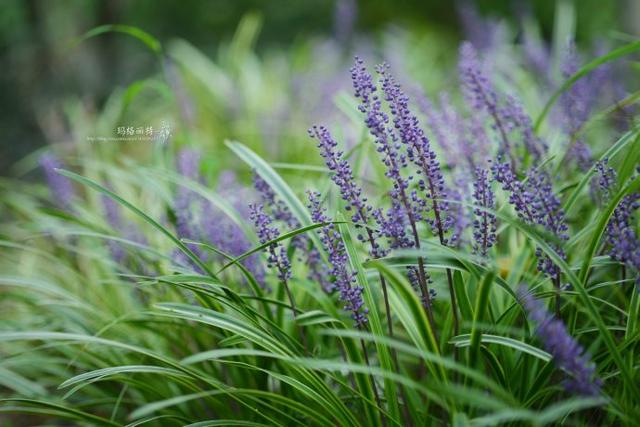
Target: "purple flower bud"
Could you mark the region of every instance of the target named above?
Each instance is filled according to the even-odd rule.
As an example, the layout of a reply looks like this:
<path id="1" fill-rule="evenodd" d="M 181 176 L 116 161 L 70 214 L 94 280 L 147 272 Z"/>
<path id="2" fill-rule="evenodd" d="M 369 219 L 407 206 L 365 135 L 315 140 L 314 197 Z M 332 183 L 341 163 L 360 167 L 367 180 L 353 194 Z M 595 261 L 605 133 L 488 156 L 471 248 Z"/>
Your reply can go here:
<path id="1" fill-rule="evenodd" d="M 528 317 L 537 325 L 536 334 L 542 342 L 544 349 L 550 353 L 556 366 L 561 369 L 569 376 L 563 383 L 566 390 L 573 393 L 590 396 L 599 396 L 602 382 L 596 375 L 594 365 L 591 361 L 589 355 L 585 353 L 583 348 L 567 331 L 563 322 L 557 319 L 538 301 L 533 298 L 524 285 L 518 291 L 519 297 L 528 313 Z"/>
<path id="2" fill-rule="evenodd" d="M 565 222 L 564 215 L 564 211 L 561 207 L 560 201 L 554 193 L 552 187 L 548 174 L 538 171 L 531 170 L 528 175 L 527 187 L 533 196 L 533 203 L 531 207 L 537 224 L 541 225 L 559 240 L 568 240 L 567 232 L 568 228 Z M 536 253 L 538 260 L 538 270 L 542 272 L 559 283 L 560 270 L 547 255 L 543 253 L 541 249 L 537 248 Z M 550 246 L 557 252 L 560 257 L 566 260 L 566 256 L 563 249 L 559 245 L 554 242 L 550 242 Z"/>
<path id="3" fill-rule="evenodd" d="M 75 191 L 71 181 L 66 177 L 59 174 L 55 169 L 62 169 L 66 166 L 52 153 L 46 153 L 40 159 L 40 164 L 44 171 L 45 175 L 51 195 L 56 205 L 60 208 L 69 212 L 73 212 L 73 201 L 75 197 Z"/>
<path id="4" fill-rule="evenodd" d="M 415 245 L 414 241 L 407 232 L 409 226 L 408 216 L 403 206 L 400 205 L 397 200 L 392 200 L 392 205 L 387 211 L 385 216 L 381 211 L 375 211 L 374 216 L 377 223 L 381 230 L 382 234 L 387 238 L 391 249 L 410 248 Z"/>
<path id="5" fill-rule="evenodd" d="M 518 217 L 526 223 L 533 224 L 535 220 L 531 211 L 530 206 L 533 201 L 532 195 L 526 190 L 524 185 L 517 178 L 508 163 L 504 163 L 499 160 L 491 166 L 493 178 L 502 185 L 502 189 L 509 193 L 509 202 L 514 208 Z"/>
<path id="6" fill-rule="evenodd" d="M 427 286 L 429 287 L 429 300 L 426 296 L 421 294 L 420 278 L 420 274 L 418 268 L 413 266 L 407 268 L 407 274 L 409 281 L 415 290 L 420 293 L 420 297 L 423 307 L 429 307 L 431 301 L 432 304 L 437 295 L 437 293 L 431 285 L 433 284 L 433 280 L 429 274 L 425 272 L 426 276 L 425 278 Z"/>
<path id="7" fill-rule="evenodd" d="M 606 198 L 610 197 L 612 192 L 615 188 L 617 184 L 617 175 L 614 169 L 608 166 L 608 158 L 606 158 L 601 161 L 596 162 L 595 169 L 598 173 L 597 177 L 597 181 L 599 188 L 604 194 Z"/>
<path id="8" fill-rule="evenodd" d="M 533 195 L 531 208 L 537 224 L 541 225 L 549 232 L 561 240 L 567 240 L 568 236 L 566 233 L 568 229 L 564 217 L 565 215 L 558 197 L 554 193 L 549 175 L 539 170 L 531 169 L 527 175 L 527 181 L 526 185 L 531 195 Z"/>

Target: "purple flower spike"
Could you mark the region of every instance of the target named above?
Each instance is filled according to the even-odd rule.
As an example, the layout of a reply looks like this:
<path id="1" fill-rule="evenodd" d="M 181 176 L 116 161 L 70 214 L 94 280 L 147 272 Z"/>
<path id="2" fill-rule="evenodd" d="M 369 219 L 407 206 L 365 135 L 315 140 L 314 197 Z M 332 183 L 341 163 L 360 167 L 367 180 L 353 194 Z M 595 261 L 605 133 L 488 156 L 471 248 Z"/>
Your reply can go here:
<path id="1" fill-rule="evenodd" d="M 472 44 L 468 42 L 463 42 L 460 48 L 459 70 L 463 94 L 470 105 L 476 111 L 489 114 L 493 121 L 492 127 L 499 135 L 501 143 L 499 150 L 499 155 L 507 155 L 511 160 L 512 167 L 515 167 L 515 158 L 508 135 L 509 129 L 509 124 L 507 118 L 503 116 L 505 111 L 500 107 L 498 95 L 489 80 L 484 73 L 476 51 Z"/>
<path id="2" fill-rule="evenodd" d="M 211 241 L 214 246 L 233 256 L 238 256 L 252 248 L 251 244 L 241 227 L 219 209 L 208 202 L 204 207 L 203 218 L 203 225 L 204 233 Z M 254 196 L 253 191 L 238 182 L 234 173 L 228 170 L 222 172 L 218 178 L 217 191 L 219 195 L 229 201 L 242 219 L 248 220 L 250 215 L 246 200 L 252 200 Z M 251 272 L 260 285 L 264 287 L 264 270 L 257 253 L 241 261 L 243 265 Z"/>
<path id="3" fill-rule="evenodd" d="M 474 46 L 483 51 L 491 51 L 500 46 L 500 44 L 505 42 L 506 36 L 504 25 L 496 19 L 482 16 L 472 2 L 466 0 L 456 2 L 458 16 L 461 22 L 464 33 L 467 38 L 473 42 Z"/>
<path id="4" fill-rule="evenodd" d="M 423 219 L 431 226 L 433 233 L 438 235 L 442 244 L 448 243 L 443 234 L 452 227 L 452 219 L 447 215 L 448 204 L 442 200 L 446 193 L 444 180 L 436 154 L 431 147 L 430 142 L 420 127 L 417 117 L 409 110 L 409 100 L 391 75 L 385 65 L 378 67 L 378 72 L 382 78 L 382 88 L 393 118 L 393 128 L 398 132 L 386 132 L 391 137 L 384 137 L 381 130 L 388 120 L 384 113 L 378 114 L 379 120 L 371 120 L 370 111 L 377 109 L 375 101 L 369 109 L 365 102 L 366 97 L 362 95 L 366 91 L 356 85 L 360 81 L 369 81 L 366 71 L 361 65 L 361 61 L 357 60 L 355 70 L 354 85 L 356 89 L 356 96 L 362 98 L 361 111 L 367 112 L 367 125 L 377 140 L 379 150 L 385 154 L 384 161 L 387 168 L 387 174 L 395 184 L 390 196 L 398 200 L 397 204 L 403 206 L 411 224 Z M 408 160 L 415 164 L 419 176 L 418 187 L 425 196 L 425 200 L 414 193 L 406 195 L 409 179 L 401 178 L 400 169 L 407 166 Z M 406 148 L 406 156 L 399 153 L 401 144 Z M 433 218 L 423 215 L 428 210 L 432 210 Z M 425 201 L 430 200 L 430 207 Z"/>
<path id="5" fill-rule="evenodd" d="M 539 138 L 535 137 L 530 117 L 525 112 L 520 102 L 513 96 L 500 96 L 484 73 L 476 51 L 469 42 L 464 42 L 461 46 L 460 51 L 459 70 L 463 94 L 473 109 L 479 112 L 488 114 L 492 120 L 492 127 L 498 135 L 500 142 L 498 154 L 509 158 L 512 169 L 516 167 L 516 156 L 514 143 L 511 139 L 517 136 L 529 154 L 535 160 L 539 160 L 546 150 L 546 146 Z"/>
<path id="6" fill-rule="evenodd" d="M 533 125 L 530 117 L 524 110 L 520 101 L 513 97 L 507 97 L 507 108 L 510 113 L 514 128 L 519 129 L 522 135 L 522 141 L 525 148 L 535 161 L 539 161 L 547 150 L 547 146 L 543 140 L 536 136 L 533 130 Z"/>
<path id="7" fill-rule="evenodd" d="M 176 167 L 179 174 L 194 181 L 199 181 L 200 173 L 199 175 L 200 157 L 200 153 L 196 150 L 188 148 L 184 148 L 179 151 L 177 158 Z"/>
<path id="8" fill-rule="evenodd" d="M 254 187 L 259 194 L 266 209 L 268 209 L 275 220 L 283 222 L 288 228 L 293 229 L 300 228 L 301 224 L 292 213 L 284 201 L 278 198 L 275 192 L 267 182 L 265 181 L 254 171 L 253 180 Z M 325 273 L 326 267 L 323 262 L 321 255 L 317 248 L 313 247 L 309 238 L 303 234 L 298 234 L 291 239 L 292 245 L 297 251 L 298 255 L 298 260 L 302 262 L 302 256 L 306 256 L 306 264 L 309 268 L 308 280 L 321 283 L 323 287 L 328 286 Z"/>
<path id="9" fill-rule="evenodd" d="M 183 238 L 194 239 L 198 237 L 197 225 L 195 224 L 196 219 L 192 213 L 197 209 L 193 207 L 199 202 L 199 196 L 191 190 L 183 186 L 178 186 L 174 206 L 176 214 L 176 225 L 178 236 Z M 176 164 L 176 168 L 179 174 L 186 178 L 195 181 L 199 181 L 200 177 L 199 172 L 199 166 L 200 158 L 199 153 L 195 150 L 184 148 L 178 154 Z M 200 251 L 200 248 L 193 247 L 192 250 Z"/>
<path id="10" fill-rule="evenodd" d="M 374 212 L 374 216 L 378 225 L 379 225 L 388 241 L 390 249 L 410 248 L 414 246 L 414 241 L 407 232 L 409 225 L 409 223 L 405 209 L 396 200 L 392 200 L 392 206 L 387 210 L 386 215 L 383 215 L 381 211 Z"/>
<path id="11" fill-rule="evenodd" d="M 609 222 L 605 230 L 605 236 L 607 243 L 610 247 L 610 253 L 611 258 L 626 265 L 636 271 L 640 271 L 640 239 L 635 230 L 634 225 L 636 222 L 634 218 L 634 212 L 640 208 L 640 193 L 633 193 L 625 196 L 619 203 L 615 209 Z M 617 175 L 614 169 L 608 166 L 608 159 L 596 163 L 596 170 L 598 173 L 598 183 L 606 201 L 614 194 L 617 184 Z M 640 274 L 638 274 L 636 283 L 640 284 Z"/>
<path id="12" fill-rule="evenodd" d="M 415 130 L 412 126 L 403 126 L 404 115 L 408 113 L 408 99 L 400 90 L 399 86 L 388 72 L 388 65 L 384 64 L 377 67 L 378 72 L 382 78 L 382 87 L 385 99 L 388 103 L 393 117 L 393 124 L 398 133 L 394 132 L 387 128 L 389 117 L 381 109 L 381 102 L 374 96 L 374 102 L 368 105 L 362 103 L 360 108 L 366 112 L 366 123 L 371 133 L 376 139 L 378 150 L 383 156 L 383 161 L 387 167 L 387 176 L 393 183 L 392 198 L 400 199 L 400 192 L 406 191 L 409 186 L 409 179 L 405 179 L 400 172 L 408 166 L 406 155 L 402 152 L 400 143 L 414 137 L 411 133 Z"/>
<path id="13" fill-rule="evenodd" d="M 426 275 L 425 279 L 428 287 L 429 287 L 428 292 L 429 298 L 425 295 L 420 295 L 420 299 L 424 308 L 426 308 L 432 305 L 437 295 L 437 291 L 431 286 L 433 284 L 433 280 L 429 274 L 425 271 Z M 421 287 L 420 282 L 420 277 L 419 268 L 412 266 L 407 268 L 407 276 L 413 288 L 420 292 Z"/>
<path id="14" fill-rule="evenodd" d="M 272 225 L 272 218 L 264 212 L 263 205 L 251 204 L 250 209 L 251 213 L 250 218 L 253 222 L 255 226 L 257 234 L 262 245 L 279 237 L 280 233 L 276 227 Z M 281 282 L 287 282 L 291 275 L 291 266 L 284 246 L 279 243 L 273 243 L 268 246 L 267 251 L 268 252 L 267 265 L 270 268 L 276 268 L 278 272 L 278 277 Z"/>
<path id="15" fill-rule="evenodd" d="M 564 241 L 568 240 L 567 227 L 564 217 L 564 211 L 561 207 L 561 203 L 557 196 L 554 194 L 548 174 L 538 171 L 530 171 L 528 175 L 527 187 L 533 196 L 533 203 L 531 207 L 537 224 L 542 226 L 559 240 Z M 557 281 L 559 280 L 560 270 L 551 260 L 548 256 L 543 254 L 541 250 L 537 248 L 538 264 L 538 270 Z M 554 250 L 565 260 L 566 256 L 562 249 L 558 244 L 550 243 Z"/>
<path id="16" fill-rule="evenodd" d="M 527 223 L 531 224 L 535 222 L 534 218 L 530 210 L 530 205 L 532 202 L 532 195 L 526 191 L 525 187 L 517 178 L 508 163 L 504 163 L 499 160 L 491 166 L 493 178 L 502 185 L 502 189 L 509 193 L 509 202 L 515 209 L 516 213 L 520 219 Z"/>
<path id="17" fill-rule="evenodd" d="M 513 205 L 518 216 L 522 221 L 532 226 L 540 225 L 559 240 L 567 240 L 568 236 L 566 233 L 567 229 L 562 208 L 559 200 L 553 191 L 549 177 L 545 172 L 532 170 L 528 173 L 526 185 L 517 179 L 509 164 L 498 161 L 491 168 L 494 178 L 502 185 L 502 189 L 509 192 L 509 202 Z M 558 284 L 560 277 L 560 270 L 544 252 L 538 247 L 535 252 L 538 257 L 538 270 L 544 273 Z M 560 246 L 554 242 L 549 242 L 550 246 L 565 260 L 566 255 Z"/>
<path id="18" fill-rule="evenodd" d="M 334 16 L 334 32 L 336 40 L 340 43 L 343 44 L 347 43 L 352 37 L 357 19 L 358 9 L 356 0 L 338 0 L 335 5 Z"/>
<path id="19" fill-rule="evenodd" d="M 45 175 L 51 195 L 58 207 L 69 212 L 73 212 L 73 200 L 75 197 L 75 192 L 71 181 L 66 177 L 59 174 L 55 169 L 62 169 L 66 166 L 53 154 L 47 153 L 40 158 L 40 164 L 44 171 Z"/>
<path id="20" fill-rule="evenodd" d="M 564 211 L 561 207 L 561 202 L 553 191 L 549 175 L 541 171 L 531 170 L 528 174 L 527 186 L 531 194 L 533 194 L 533 203 L 531 207 L 537 224 L 544 226 L 546 230 L 554 235 L 561 240 L 568 240 L 568 235 L 566 234 L 567 228 L 564 219 Z"/>
<path id="21" fill-rule="evenodd" d="M 197 240 L 201 238 L 201 234 L 200 225 L 197 217 L 194 213 L 201 209 L 202 199 L 198 194 L 183 186 L 178 186 L 176 196 L 174 202 L 174 209 L 176 216 L 176 232 L 179 237 L 193 240 Z M 200 158 L 199 153 L 195 150 L 187 148 L 183 148 L 178 154 L 176 164 L 176 168 L 179 174 L 189 179 L 196 181 L 200 181 L 199 166 Z M 200 273 L 204 273 L 201 268 L 185 255 L 181 252 L 176 252 L 179 262 L 186 263 Z M 187 244 L 188 248 L 199 258 L 205 260 L 207 254 L 200 246 L 193 244 Z"/>
<path id="22" fill-rule="evenodd" d="M 552 354 L 554 364 L 570 376 L 562 384 L 568 392 L 589 396 L 598 396 L 603 382 L 595 375 L 595 367 L 581 345 L 568 333 L 563 322 L 551 315 L 541 303 L 533 298 L 523 285 L 518 291 L 519 297 L 523 304 L 530 319 L 537 325 L 536 334 L 542 342 L 545 350 Z"/>
<path id="23" fill-rule="evenodd" d="M 598 172 L 597 181 L 599 188 L 604 194 L 605 198 L 609 198 L 612 192 L 615 188 L 617 184 L 617 175 L 614 169 L 608 165 L 608 158 L 606 158 L 601 161 L 596 162 L 595 169 Z"/>
<path id="24" fill-rule="evenodd" d="M 300 224 L 291 212 L 286 203 L 278 198 L 275 192 L 267 182 L 265 181 L 254 171 L 253 176 L 253 184 L 255 189 L 259 194 L 264 205 L 269 208 L 275 220 L 284 222 L 289 228 L 299 228 Z"/>
<path id="25" fill-rule="evenodd" d="M 365 328 L 367 321 L 367 315 L 368 311 L 364 306 L 364 302 L 362 296 L 363 288 L 356 285 L 356 275 L 350 270 L 348 258 L 342 238 L 339 233 L 334 224 L 327 224 L 320 229 L 320 238 L 328 255 L 331 266 L 329 274 L 334 280 L 332 287 L 338 290 L 340 294 L 340 298 L 345 304 L 345 310 L 349 311 L 358 328 Z M 308 206 L 311 212 L 312 221 L 324 223 L 331 221 L 325 214 L 320 202 L 321 198 L 320 193 L 314 192 L 308 192 L 309 202 Z M 329 291 L 332 289 L 324 289 Z"/>
<path id="26" fill-rule="evenodd" d="M 418 106 L 427 119 L 427 125 L 432 139 L 441 147 L 446 159 L 446 165 L 452 169 L 456 168 L 475 169 L 476 164 L 483 162 L 488 156 L 489 143 L 483 121 L 476 115 L 469 117 L 464 117 L 460 111 L 452 104 L 450 97 L 446 92 L 442 92 L 439 97 L 439 106 L 434 105 L 424 94 L 419 94 L 417 101 Z"/>
<path id="27" fill-rule="evenodd" d="M 119 230 L 122 226 L 122 221 L 118 207 L 115 201 L 106 195 L 102 195 L 102 204 L 105 211 L 105 216 L 108 223 L 114 230 Z M 126 252 L 120 243 L 112 240 L 109 240 L 107 244 L 113 260 L 118 264 L 122 264 L 126 258 Z"/>
<path id="28" fill-rule="evenodd" d="M 493 114 L 497 114 L 498 108 L 498 97 L 493 87 L 488 78 L 484 74 L 482 65 L 478 57 L 476 50 L 470 42 L 463 42 L 460 48 L 459 70 L 463 93 L 474 109 L 482 111 L 486 109 Z"/>
<path id="29" fill-rule="evenodd" d="M 473 248 L 474 252 L 484 257 L 486 257 L 490 248 L 496 243 L 496 218 L 494 214 L 485 210 L 486 209 L 495 209 L 495 199 L 493 191 L 491 188 L 487 170 L 478 168 L 476 170 L 476 178 L 473 184 L 474 188 L 473 196 L 475 204 L 484 209 L 474 208 L 473 234 L 475 243 Z"/>
<path id="30" fill-rule="evenodd" d="M 448 198 L 457 203 L 450 203 L 448 217 L 452 219 L 451 234 L 449 241 L 449 245 L 453 247 L 459 247 L 466 242 L 465 232 L 472 223 L 469 210 L 462 202 L 468 198 L 469 182 L 466 176 L 460 175 L 455 180 L 455 189 L 448 189 Z"/>
<path id="31" fill-rule="evenodd" d="M 102 194 L 102 204 L 105 211 L 106 220 L 113 230 L 120 232 L 122 236 L 128 240 L 141 244 L 146 244 L 147 242 L 145 237 L 134 223 L 126 223 L 121 216 L 119 205 L 111 198 Z M 109 240 L 107 243 L 113 259 L 117 264 L 124 264 L 127 260 L 127 253 L 124 247 L 120 242 Z"/>
<path id="32" fill-rule="evenodd" d="M 452 132 L 450 125 L 450 121 L 446 120 L 444 109 L 441 100 L 441 107 L 439 110 L 430 99 L 425 95 L 418 97 L 418 105 L 421 111 L 426 118 L 427 126 L 432 138 L 442 149 L 446 156 L 447 164 L 451 167 L 457 166 L 460 160 L 458 146 L 459 141 L 457 132 Z M 445 94 L 441 95 L 448 101 Z M 456 127 L 453 129 L 457 130 L 460 128 Z"/>
<path id="33" fill-rule="evenodd" d="M 343 152 L 337 149 L 338 145 L 329 132 L 324 126 L 313 126 L 309 131 L 309 135 L 313 138 L 317 139 L 321 155 L 324 159 L 326 165 L 332 173 L 331 178 L 338 187 L 342 198 L 346 203 L 345 209 L 352 212 L 351 220 L 355 223 L 358 228 L 366 228 L 367 238 L 370 244 L 370 253 L 373 258 L 380 258 L 385 256 L 386 252 L 376 240 L 376 235 L 371 229 L 366 227 L 370 218 L 376 213 L 368 202 L 366 197 L 362 196 L 362 189 L 355 181 L 351 167 L 346 159 L 343 158 Z M 366 239 L 363 234 L 359 234 L 358 239 L 362 241 Z"/>
<path id="34" fill-rule="evenodd" d="M 549 48 L 541 38 L 540 36 L 525 29 L 523 36 L 523 50 L 527 65 L 534 70 L 534 76 L 539 78 L 545 85 L 549 85 L 551 82 L 551 53 Z"/>
<path id="35" fill-rule="evenodd" d="M 598 74 L 594 74 L 578 80 L 560 97 L 559 104 L 562 116 L 562 128 L 568 137 L 568 158 L 575 160 L 582 171 L 588 170 L 593 162 L 590 148 L 579 134 L 581 129 L 587 121 L 599 95 L 602 82 L 597 82 Z M 572 40 L 567 47 L 561 68 L 563 78 L 567 79 L 577 72 L 581 66 L 581 60 L 576 48 L 575 44 Z"/>
<path id="36" fill-rule="evenodd" d="M 409 140 L 416 139 L 417 119 L 410 115 L 408 108 L 408 99 L 402 92 L 399 86 L 388 72 L 388 67 L 385 63 L 377 68 L 378 73 L 382 78 L 382 87 L 384 98 L 388 103 L 393 117 L 394 132 L 389 126 L 389 117 L 382 110 L 382 104 L 376 92 L 376 86 L 372 84 L 372 78 L 363 65 L 363 61 L 356 57 L 356 63 L 352 69 L 352 78 L 356 97 L 361 99 L 359 110 L 365 114 L 365 122 L 375 142 L 386 168 L 385 176 L 392 182 L 392 188 L 389 194 L 392 204 L 388 220 L 382 220 L 378 215 L 378 222 L 397 247 L 405 247 L 402 236 L 405 223 L 404 216 L 408 218 L 408 223 L 413 226 L 421 219 L 422 201 L 416 196 L 409 195 L 409 183 L 412 177 L 404 178 L 402 171 L 408 167 L 407 156 L 401 150 L 402 144 Z M 413 120 L 412 124 L 407 122 Z"/>

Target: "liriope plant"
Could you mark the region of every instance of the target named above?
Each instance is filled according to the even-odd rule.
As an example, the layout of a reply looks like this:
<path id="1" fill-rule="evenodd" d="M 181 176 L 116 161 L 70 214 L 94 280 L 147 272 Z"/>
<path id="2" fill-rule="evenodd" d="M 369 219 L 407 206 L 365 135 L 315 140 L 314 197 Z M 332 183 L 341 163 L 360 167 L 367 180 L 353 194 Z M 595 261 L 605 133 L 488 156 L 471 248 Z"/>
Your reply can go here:
<path id="1" fill-rule="evenodd" d="M 247 166 L 236 175 L 218 173 L 216 187 L 203 167 L 214 154 L 182 148 L 173 167 L 117 165 L 84 158 L 68 166 L 51 153 L 41 158 L 54 204 L 42 207 L 42 187 L 21 183 L 2 185 L 11 222 L 3 231 L 1 353 L 2 414 L 18 425 L 35 420 L 66 420 L 81 425 L 339 425 L 344 426 L 546 424 L 633 424 L 638 415 L 639 255 L 637 211 L 640 191 L 638 129 L 632 121 L 612 145 L 600 140 L 587 152 L 584 106 L 596 107 L 584 82 L 598 66 L 637 49 L 637 42 L 617 49 L 584 66 L 566 65 L 565 80 L 537 120 L 532 120 L 518 96 L 493 78 L 477 49 L 468 41 L 460 46 L 460 104 L 443 94 L 436 104 L 416 88 L 402 86 L 384 63 L 371 72 L 359 57 L 351 71 L 354 96 L 348 115 L 360 126 L 361 138 L 348 148 L 328 124 L 312 126 L 299 143 L 317 149 L 324 168 L 301 162 L 296 179 L 285 179 L 273 164 L 242 143 L 229 141 L 225 146 Z M 543 121 L 549 110 L 555 112 L 560 123 Z M 252 173 L 252 186 L 245 185 L 242 177 Z"/>

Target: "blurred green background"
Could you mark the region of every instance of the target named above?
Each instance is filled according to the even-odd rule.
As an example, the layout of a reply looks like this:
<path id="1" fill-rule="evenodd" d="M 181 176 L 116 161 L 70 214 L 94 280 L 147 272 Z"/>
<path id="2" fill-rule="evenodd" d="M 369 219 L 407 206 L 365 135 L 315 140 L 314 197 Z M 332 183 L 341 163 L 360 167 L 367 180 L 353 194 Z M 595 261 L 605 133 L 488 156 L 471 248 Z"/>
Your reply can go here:
<path id="1" fill-rule="evenodd" d="M 304 58 L 306 71 L 324 67 L 337 67 L 346 81 L 349 75 L 342 62 L 328 61 L 319 51 L 307 47 L 309 40 L 332 40 L 339 45 L 350 45 L 359 34 L 361 47 L 363 38 L 375 46 L 381 33 L 394 29 L 429 38 L 436 34 L 443 46 L 454 47 L 464 36 L 460 8 L 464 2 L 415 0 L 370 0 L 357 2 L 324 0 L 293 1 L 289 0 L 198 0 L 170 1 L 144 0 L 131 1 L 65 0 L 2 0 L 0 18 L 0 126 L 2 133 L 0 148 L 0 169 L 4 175 L 11 174 L 11 165 L 44 144 L 78 139 L 73 133 L 72 112 L 80 104 L 86 115 L 103 108 L 116 88 L 124 88 L 161 70 L 161 62 L 141 43 L 120 34 L 108 34 L 93 38 L 73 48 L 73 41 L 94 27 L 105 24 L 124 24 L 137 27 L 156 37 L 164 46 L 172 40 L 184 39 L 213 61 L 223 59 L 225 50 L 235 52 L 229 45 L 241 21 L 255 26 L 250 47 L 262 60 L 274 51 L 295 51 L 306 53 L 287 57 L 290 62 Z M 586 45 L 595 39 L 615 39 L 637 34 L 640 20 L 640 0 L 603 1 L 597 0 L 567 1 L 573 6 L 576 39 Z M 487 0 L 471 2 L 480 15 L 494 20 L 508 22 L 515 30 L 509 36 L 518 39 L 517 23 L 523 14 L 534 18 L 544 39 L 550 41 L 554 32 L 555 15 L 561 10 L 555 0 L 527 1 Z M 451 61 L 455 61 L 455 49 L 451 49 Z M 231 136 L 239 138 L 244 135 L 231 132 Z"/>

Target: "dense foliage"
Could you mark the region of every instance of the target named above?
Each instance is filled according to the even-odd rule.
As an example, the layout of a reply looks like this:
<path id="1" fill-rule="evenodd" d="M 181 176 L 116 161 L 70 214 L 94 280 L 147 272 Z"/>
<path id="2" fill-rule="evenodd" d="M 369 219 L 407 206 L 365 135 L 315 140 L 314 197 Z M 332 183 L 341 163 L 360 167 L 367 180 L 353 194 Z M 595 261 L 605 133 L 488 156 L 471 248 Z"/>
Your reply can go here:
<path id="1" fill-rule="evenodd" d="M 141 104 L 137 123 L 172 116 L 172 130 L 146 144 L 87 143 L 56 144 L 20 162 L 19 171 L 42 170 L 48 186 L 13 179 L 2 183 L 3 211 L 0 304 L 3 320 L 0 329 L 0 411 L 8 425 L 54 424 L 66 419 L 79 425 L 339 425 L 344 426 L 546 424 L 634 425 L 640 413 L 640 325 L 640 245 L 637 210 L 640 206 L 640 145 L 629 55 L 640 48 L 639 42 L 598 48 L 583 59 L 575 43 L 565 43 L 555 56 L 534 33 L 525 32 L 516 45 L 507 28 L 485 22 L 485 33 L 460 44 L 454 70 L 451 59 L 436 69 L 437 84 L 425 77 L 430 51 L 417 60 L 406 50 L 416 39 L 406 33 L 388 35 L 387 64 L 361 42 L 362 56 L 353 59 L 333 41 L 314 42 L 307 49 L 313 59 L 296 69 L 285 53 L 262 59 L 250 51 L 251 17 L 214 63 L 184 41 L 161 47 L 146 33 L 126 27 L 97 29 L 86 38 L 113 30 L 127 33 L 145 42 L 160 59 L 162 73 L 116 93 L 98 117 L 84 117 L 80 104 L 68 108 L 75 136 L 116 130 L 141 92 L 157 90 L 162 102 Z M 236 131 L 248 141 L 219 143 L 220 135 Z M 334 60 L 334 72 L 317 72 L 318 63 Z"/>

